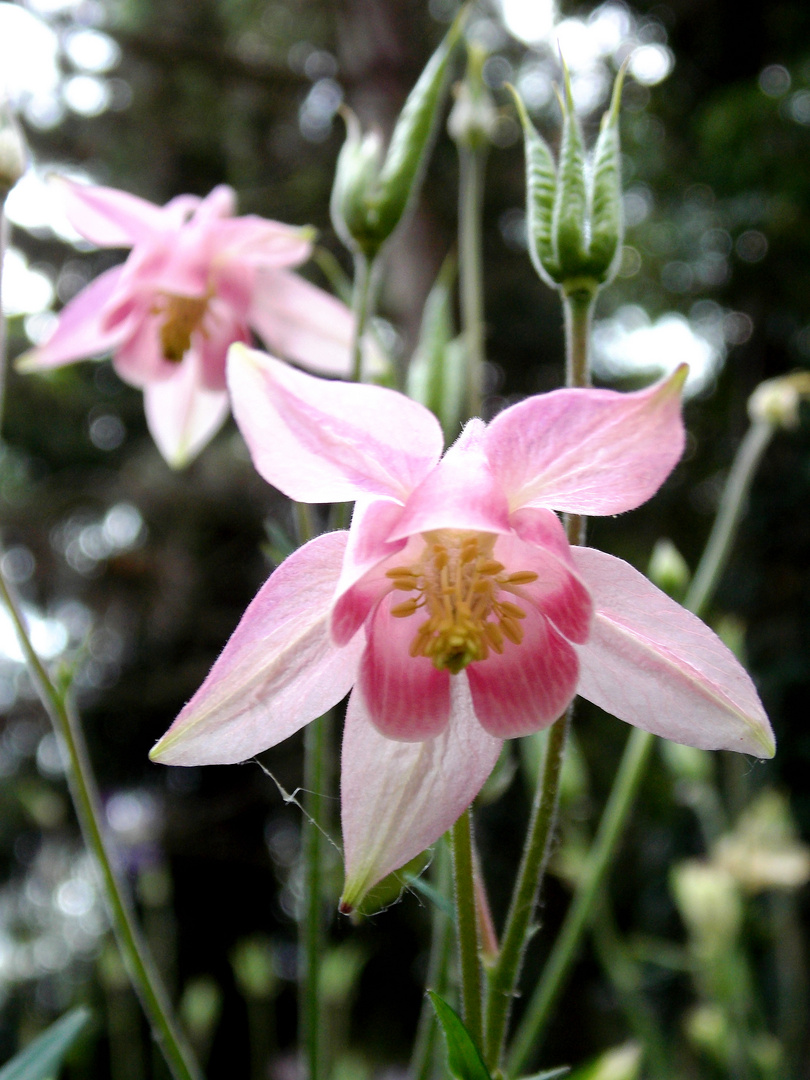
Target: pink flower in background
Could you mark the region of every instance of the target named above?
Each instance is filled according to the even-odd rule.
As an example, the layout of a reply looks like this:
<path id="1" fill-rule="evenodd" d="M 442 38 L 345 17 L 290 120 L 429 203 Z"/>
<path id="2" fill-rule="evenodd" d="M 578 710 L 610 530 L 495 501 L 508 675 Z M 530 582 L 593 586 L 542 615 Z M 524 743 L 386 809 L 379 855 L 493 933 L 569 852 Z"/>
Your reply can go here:
<path id="1" fill-rule="evenodd" d="M 114 189 L 61 181 L 68 217 L 78 232 L 96 246 L 132 249 L 126 262 L 101 274 L 63 308 L 56 331 L 49 340 L 20 359 L 20 370 L 40 370 L 111 352 L 119 377 L 144 391 L 147 424 L 164 458 L 176 468 L 189 462 L 214 435 L 230 412 L 224 372 L 228 348 L 234 341 L 251 342 L 253 330 L 277 354 L 324 374 L 347 375 L 353 318 L 347 306 L 288 270 L 306 260 L 312 251 L 310 232 L 252 216 L 235 217 L 235 195 L 229 187 L 217 187 L 204 199 L 184 194 L 162 207 Z"/>
<path id="2" fill-rule="evenodd" d="M 291 498 L 308 502 L 357 501 L 350 531 L 319 536 L 287 559 L 261 589 L 203 685 L 151 753 L 155 761 L 186 765 L 241 761 L 282 740 L 337 703 L 350 690 L 342 753 L 342 818 L 346 865 L 344 908 L 354 906 L 374 883 L 433 843 L 471 802 L 498 758 L 502 739 L 541 729 L 556 720 L 577 692 L 630 724 L 690 745 L 770 756 L 775 748 L 770 727 L 750 678 L 717 636 L 626 563 L 596 550 L 570 548 L 555 510 L 588 515 L 621 513 L 642 504 L 658 489 L 681 455 L 684 439 L 679 396 L 686 369 L 645 391 L 563 390 L 531 398 L 502 412 L 488 425 L 474 419 L 443 456 L 440 425 L 428 410 L 391 390 L 315 379 L 256 352 L 234 347 L 229 359 L 229 381 L 235 415 L 259 473 Z"/>

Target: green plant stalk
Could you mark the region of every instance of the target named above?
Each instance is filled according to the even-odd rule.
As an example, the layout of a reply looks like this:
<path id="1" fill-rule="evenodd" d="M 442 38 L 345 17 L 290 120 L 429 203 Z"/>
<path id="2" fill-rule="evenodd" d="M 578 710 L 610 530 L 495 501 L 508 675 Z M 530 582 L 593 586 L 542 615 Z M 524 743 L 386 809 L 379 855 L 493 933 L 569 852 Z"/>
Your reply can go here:
<path id="1" fill-rule="evenodd" d="M 0 434 L 4 415 L 6 380 L 6 326 L 5 319 L 2 309 L 2 303 L 0 299 Z M 2 281 L 4 256 L 6 248 L 8 226 L 5 211 L 5 197 L 0 200 L 0 298 L 2 297 Z"/>
<path id="2" fill-rule="evenodd" d="M 352 369 L 351 382 L 361 382 L 363 373 L 363 339 L 371 311 L 371 286 L 373 265 L 363 253 L 357 252 L 354 261 L 354 281 L 352 297 L 352 309 L 355 319 L 351 353 L 352 359 Z"/>
<path id="3" fill-rule="evenodd" d="M 322 888 L 323 834 L 325 769 L 329 715 L 319 718 L 307 726 L 304 736 L 304 808 L 307 819 L 304 824 L 303 856 L 305 869 L 304 910 L 302 915 L 300 1020 L 301 1042 L 307 1080 L 319 1080 L 324 1075 L 322 1033 L 324 1029 L 320 984 L 321 960 L 324 944 Z"/>
<path id="4" fill-rule="evenodd" d="M 489 966 L 485 1024 L 485 1061 L 492 1072 L 499 1066 L 511 1008 L 526 948 L 532 935 L 532 923 L 537 899 L 550 853 L 558 805 L 559 783 L 571 714 L 570 710 L 551 726 L 549 732 L 544 762 L 534 800 L 526 840 L 497 959 Z"/>
<path id="5" fill-rule="evenodd" d="M 445 998 L 448 978 L 448 968 L 452 951 L 453 925 L 452 921 L 441 907 L 435 905 L 432 913 L 431 940 L 426 986 Z M 420 1016 L 408 1075 L 413 1080 L 430 1080 L 433 1069 L 438 1030 L 435 1011 L 425 993 Z M 434 885 L 442 896 L 449 897 L 451 885 L 450 849 L 445 839 L 436 848 Z"/>
<path id="6" fill-rule="evenodd" d="M 485 354 L 484 348 L 482 224 L 484 176 L 487 149 L 474 149 L 460 144 L 459 149 L 460 183 L 459 196 L 459 261 L 460 307 L 466 358 L 466 410 L 468 417 L 481 416 Z"/>
<path id="7" fill-rule="evenodd" d="M 202 1080 L 202 1075 L 175 1021 L 167 995 L 136 924 L 134 915 L 112 862 L 101 828 L 102 811 L 81 729 L 71 703 L 56 689 L 32 645 L 17 602 L 0 573 L 0 597 L 12 620 L 34 685 L 65 752 L 68 778 L 72 797 L 84 838 L 98 865 L 113 927 L 132 984 L 137 993 L 166 1062 L 175 1080 Z"/>
<path id="8" fill-rule="evenodd" d="M 593 904 L 614 855 L 640 785 L 655 737 L 641 729 L 632 729 L 582 877 L 538 984 L 530 1000 L 507 1059 L 507 1075 L 514 1076 L 525 1068 L 530 1056 L 538 1047 L 553 1006 L 571 968 L 584 932 L 590 920 Z M 773 436 L 774 428 L 764 421 L 756 421 L 749 428 L 738 448 L 709 538 L 684 602 L 686 608 L 699 616 L 705 611 L 723 572 L 744 510 L 750 485 L 763 454 Z"/>
<path id="9" fill-rule="evenodd" d="M 469 807 L 455 823 L 451 831 L 457 928 L 461 974 L 463 1018 L 469 1034 L 480 1050 L 483 1046 L 482 987 L 472 845 L 472 816 Z"/>
<path id="10" fill-rule="evenodd" d="M 488 984 L 485 1021 L 485 1058 L 492 1071 L 500 1066 L 512 1002 L 517 991 L 523 960 L 530 936 L 535 907 L 550 854 L 559 799 L 559 786 L 568 734 L 574 706 L 572 702 L 565 714 L 553 724 L 549 732 L 544 761 L 534 799 L 527 836 L 498 956 L 488 970 Z M 579 388 L 590 384 L 590 334 L 595 293 L 575 290 L 563 293 L 566 340 L 566 386 Z M 581 515 L 568 515 L 565 523 L 569 544 L 578 545 L 584 543 L 586 522 Z"/>

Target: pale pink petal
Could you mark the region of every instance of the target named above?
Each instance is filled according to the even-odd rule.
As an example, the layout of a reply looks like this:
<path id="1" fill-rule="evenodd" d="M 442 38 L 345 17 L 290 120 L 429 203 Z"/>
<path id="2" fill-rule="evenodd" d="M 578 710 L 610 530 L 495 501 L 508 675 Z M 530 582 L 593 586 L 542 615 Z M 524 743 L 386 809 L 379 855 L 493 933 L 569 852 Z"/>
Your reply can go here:
<path id="1" fill-rule="evenodd" d="M 283 740 L 340 701 L 354 682 L 364 641 L 362 635 L 342 650 L 331 643 L 328 631 L 328 613 L 346 542 L 346 533 L 332 533 L 318 537 L 289 557 L 274 573 L 258 593 L 200 689 L 152 751 L 151 758 L 164 764 L 189 765 L 240 762 Z"/>
<path id="2" fill-rule="evenodd" d="M 703 622 L 669 598 L 627 563 L 592 548 L 574 549 L 574 559 L 594 598 L 595 614 L 589 643 L 578 648 L 581 670 L 578 693 L 624 721 L 668 739 L 705 749 L 728 749 L 765 757 L 773 756 L 775 745 L 770 725 L 752 681 L 731 652 Z"/>
<path id="3" fill-rule="evenodd" d="M 367 646 L 362 658 L 358 686 L 373 724 L 383 734 L 394 739 L 408 741 L 422 740 L 440 734 L 447 725 L 450 712 L 450 676 L 447 671 L 440 671 L 425 656 L 410 657 L 409 648 L 424 618 L 417 615 L 402 619 L 390 616 L 390 609 L 394 601 L 390 593 L 379 604 L 367 628 Z"/>
<path id="4" fill-rule="evenodd" d="M 527 399 L 499 414 L 487 428 L 484 445 L 495 475 L 506 492 L 512 509 L 535 505 L 585 515 L 609 515 L 633 509 L 654 495 L 681 456 L 685 438 L 680 409 L 680 391 L 688 369 L 683 364 L 670 378 L 642 391 L 627 394 L 606 390 L 561 390 Z"/>
<path id="5" fill-rule="evenodd" d="M 147 384 L 144 388 L 144 405 L 148 427 L 160 452 L 169 465 L 178 469 L 187 466 L 215 435 L 227 418 L 230 410 L 227 392 L 206 389 L 200 382 L 199 361 L 194 352 L 188 352 L 181 363 L 175 365 L 175 371 L 171 378 Z"/>
<path id="6" fill-rule="evenodd" d="M 236 260 L 249 263 L 254 268 L 262 267 L 271 270 L 282 267 L 297 266 L 310 256 L 312 249 L 312 231 L 248 215 L 219 222 L 209 227 L 215 259 L 220 262 Z"/>
<path id="7" fill-rule="evenodd" d="M 250 324 L 270 351 L 284 358 L 300 363 L 317 374 L 348 377 L 352 368 L 351 353 L 354 317 L 345 304 L 295 274 L 279 271 L 259 271 L 256 275 L 252 306 L 248 318 Z"/>
<path id="8" fill-rule="evenodd" d="M 178 229 L 192 217 L 202 201 L 200 197 L 187 194 L 182 194 L 171 199 L 162 209 L 164 228 L 169 229 Z"/>
<path id="9" fill-rule="evenodd" d="M 491 772 L 500 754 L 501 742 L 486 733 L 475 720 L 464 675 L 453 678 L 451 719 L 441 736 L 408 744 L 388 739 L 376 731 L 369 718 L 361 695 L 355 690 L 349 701 L 343 740 L 341 768 L 341 811 L 346 875 L 341 910 L 351 911 L 375 883 L 413 858 L 439 838 L 469 806 Z"/>
<path id="10" fill-rule="evenodd" d="M 163 209 L 154 204 L 123 191 L 100 186 L 78 184 L 57 176 L 52 182 L 59 186 L 64 202 L 67 215 L 71 223 L 78 232 L 92 243 L 102 247 L 130 247 L 137 243 L 149 240 L 166 225 Z"/>
<path id="11" fill-rule="evenodd" d="M 166 360 L 160 338 L 161 316 L 152 313 L 150 309 L 140 306 L 129 313 L 125 326 L 131 331 L 115 351 L 113 360 L 115 369 L 120 378 L 132 386 L 143 388 L 156 381 L 161 381 L 174 378 L 177 372 L 178 363 Z"/>
<path id="12" fill-rule="evenodd" d="M 446 528 L 505 533 L 510 531 L 508 504 L 503 488 L 495 479 L 484 455 L 475 445 L 457 444 L 450 447 L 442 459 L 408 498 L 402 516 L 391 534 L 391 539 L 404 538 L 414 533 Z"/>
<path id="13" fill-rule="evenodd" d="M 201 379 L 206 388 L 213 390 L 227 390 L 226 365 L 228 348 L 235 342 L 249 342 L 251 338 L 249 329 L 245 323 L 231 307 L 214 298 L 210 303 L 201 327 L 192 337 L 192 343 L 201 360 Z"/>
<path id="14" fill-rule="evenodd" d="M 545 728 L 562 714 L 576 693 L 579 666 L 575 650 L 539 612 L 529 607 L 521 624 L 524 636 L 520 645 L 504 640 L 503 655 L 492 652 L 486 660 L 471 663 L 466 669 L 476 716 L 485 729 L 499 738 L 517 737 Z"/>
<path id="15" fill-rule="evenodd" d="M 114 267 L 99 276 L 73 298 L 60 312 L 57 328 L 46 343 L 31 350 L 16 361 L 18 369 L 25 372 L 50 368 L 78 360 L 102 355 L 111 351 L 120 343 L 122 334 L 120 326 L 109 330 L 103 325 L 104 307 L 117 290 L 122 267 Z"/>
<path id="16" fill-rule="evenodd" d="M 222 184 L 215 187 L 205 198 L 200 201 L 195 209 L 192 221 L 188 223 L 193 227 L 202 225 L 209 227 L 220 219 L 230 218 L 236 213 L 237 201 L 235 192 L 230 186 Z"/>
<path id="17" fill-rule="evenodd" d="M 289 497 L 302 502 L 341 502 L 375 494 L 403 500 L 431 469 L 441 453 L 442 435 L 438 421 L 426 408 L 396 392 L 381 387 L 322 380 L 296 370 L 264 354 L 236 345 L 229 351 L 228 378 L 235 418 L 249 447 L 255 467 L 263 477 Z"/>

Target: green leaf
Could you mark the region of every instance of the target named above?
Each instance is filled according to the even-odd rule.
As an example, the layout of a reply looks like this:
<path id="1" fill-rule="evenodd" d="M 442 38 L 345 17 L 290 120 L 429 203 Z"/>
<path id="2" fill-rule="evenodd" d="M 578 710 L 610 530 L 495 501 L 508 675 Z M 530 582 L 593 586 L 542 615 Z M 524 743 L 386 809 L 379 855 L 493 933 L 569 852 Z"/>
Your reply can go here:
<path id="1" fill-rule="evenodd" d="M 623 66 L 616 79 L 610 108 L 603 117 L 601 127 L 594 154 L 591 195 L 591 234 L 589 250 L 590 271 L 604 283 L 612 277 L 620 254 L 623 231 L 622 208 L 621 159 L 619 135 L 619 112 L 625 68 Z"/>
<path id="2" fill-rule="evenodd" d="M 552 238 L 552 223 L 557 183 L 556 169 L 551 151 L 545 141 L 536 130 L 517 91 L 510 87 L 518 112 L 523 130 L 526 173 L 527 201 L 527 229 L 530 255 L 538 275 L 553 288 L 559 281 L 559 266 L 555 256 Z"/>
<path id="3" fill-rule="evenodd" d="M 50 1080 L 58 1071 L 66 1054 L 89 1022 L 91 1017 L 90 1010 L 84 1007 L 77 1007 L 59 1019 L 0 1069 L 0 1080 Z"/>
<path id="4" fill-rule="evenodd" d="M 563 1077 L 569 1076 L 571 1067 L 567 1065 L 548 1070 L 520 1079 L 523 1080 L 559 1080 Z"/>
<path id="5" fill-rule="evenodd" d="M 449 1071 L 456 1080 L 492 1080 L 481 1055 L 458 1014 L 435 992 L 428 990 L 428 994 L 435 1010 L 446 1039 Z"/>
<path id="6" fill-rule="evenodd" d="M 563 124 L 557 185 L 552 224 L 555 253 L 559 262 L 562 279 L 582 276 L 585 270 L 586 249 L 585 244 L 587 193 L 585 174 L 585 153 L 581 128 L 574 108 L 569 71 L 564 64 L 564 98 L 559 99 L 563 115 Z"/>

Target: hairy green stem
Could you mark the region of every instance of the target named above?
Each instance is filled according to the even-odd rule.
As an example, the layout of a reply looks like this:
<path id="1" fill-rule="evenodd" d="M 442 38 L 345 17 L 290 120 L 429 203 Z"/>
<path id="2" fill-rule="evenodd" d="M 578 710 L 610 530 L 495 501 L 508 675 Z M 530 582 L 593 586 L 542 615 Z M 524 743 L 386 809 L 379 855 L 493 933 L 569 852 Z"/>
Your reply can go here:
<path id="1" fill-rule="evenodd" d="M 636 796 L 655 737 L 639 729 L 632 729 L 582 877 L 538 984 L 530 1000 L 508 1057 L 507 1074 L 513 1076 L 525 1068 L 532 1054 L 538 1048 L 553 1006 L 566 980 L 591 917 L 593 905 L 614 855 Z M 773 426 L 763 421 L 756 421 L 751 425 L 738 448 L 709 538 L 683 605 L 698 616 L 705 610 L 722 575 L 742 516 L 751 482 L 764 452 L 774 433 Z"/>
<path id="2" fill-rule="evenodd" d="M 512 1004 L 525 950 L 533 932 L 532 923 L 537 899 L 550 852 L 558 805 L 559 783 L 570 719 L 570 710 L 549 729 L 544 761 L 532 808 L 525 846 L 497 958 L 489 968 L 485 1041 L 485 1057 L 490 1070 L 498 1069 Z"/>
<path id="3" fill-rule="evenodd" d="M 453 923 L 446 912 L 437 903 L 433 909 L 426 987 L 446 998 L 448 970 L 452 949 Z M 413 1080 L 430 1080 L 433 1071 L 438 1029 L 435 1011 L 425 993 L 418 1025 L 408 1076 Z M 450 849 L 444 839 L 437 847 L 433 870 L 435 887 L 441 896 L 449 897 L 451 886 Z"/>
<path id="4" fill-rule="evenodd" d="M 559 788 L 568 734 L 574 707 L 573 702 L 565 714 L 551 726 L 547 741 L 543 768 L 539 778 L 526 840 L 498 957 L 489 968 L 485 1026 L 485 1057 L 491 1070 L 499 1068 L 503 1053 L 512 1001 L 517 991 L 524 955 L 530 936 L 534 912 L 551 849 L 559 799 Z M 566 340 L 566 386 L 581 388 L 590 385 L 590 334 L 595 294 L 575 291 L 563 294 Z M 581 515 L 567 515 L 566 528 L 569 544 L 578 545 L 584 542 L 586 521 Z"/>
<path id="5" fill-rule="evenodd" d="M 472 843 L 472 816 L 469 807 L 455 823 L 452 829 L 452 852 L 458 940 L 461 972 L 463 1017 L 467 1030 L 478 1047 L 482 1049 L 482 989 Z"/>
<path id="6" fill-rule="evenodd" d="M 301 995 L 299 999 L 301 1038 L 307 1080 L 319 1080 L 325 1073 L 323 1066 L 323 1013 L 320 989 L 320 974 L 324 940 L 322 884 L 324 794 L 329 715 L 319 718 L 308 725 L 304 735 L 304 808 L 307 819 L 304 825 L 303 857 L 305 870 L 304 903 L 301 925 Z"/>
<path id="7" fill-rule="evenodd" d="M 32 645 L 15 597 L 0 572 L 0 597 L 12 620 L 33 682 L 42 703 L 50 718 L 66 758 L 67 774 L 72 797 L 85 841 L 99 868 L 112 925 L 132 984 L 137 993 L 167 1064 L 175 1080 L 201 1080 L 202 1076 L 176 1024 L 167 995 L 136 924 L 134 914 L 112 861 L 101 827 L 102 811 L 80 725 L 70 702 L 55 687 Z"/>
<path id="8" fill-rule="evenodd" d="M 466 357 L 466 410 L 468 416 L 481 416 L 485 354 L 484 345 L 482 228 L 483 194 L 486 151 L 460 145 L 459 150 L 460 172 L 459 210 L 459 266 L 461 318 Z"/>

